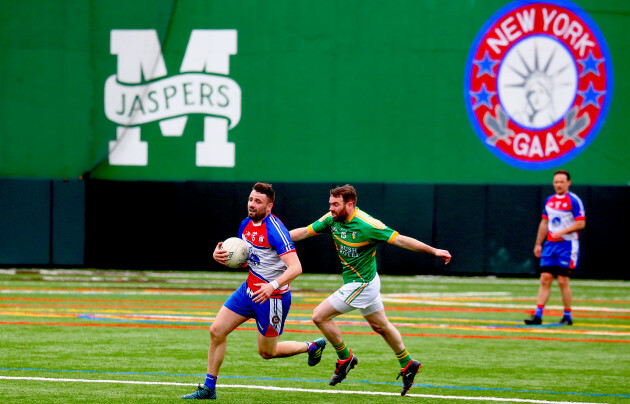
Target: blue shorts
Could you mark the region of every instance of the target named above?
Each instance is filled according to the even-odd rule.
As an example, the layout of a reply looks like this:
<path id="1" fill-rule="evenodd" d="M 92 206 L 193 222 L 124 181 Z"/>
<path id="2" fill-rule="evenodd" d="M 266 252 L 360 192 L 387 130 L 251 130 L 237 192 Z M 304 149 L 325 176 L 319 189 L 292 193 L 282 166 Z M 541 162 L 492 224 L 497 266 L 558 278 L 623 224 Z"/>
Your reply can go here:
<path id="1" fill-rule="evenodd" d="M 540 262 L 540 267 L 555 266 L 572 269 L 576 267 L 578 259 L 579 247 L 579 240 L 569 240 L 567 241 L 552 242 L 546 241 L 543 247 Z"/>
<path id="2" fill-rule="evenodd" d="M 252 292 L 248 287 L 246 281 L 225 301 L 224 306 L 236 313 L 242 316 L 255 319 L 259 331 L 263 336 L 270 337 L 278 336 L 282 334 L 285 321 L 291 306 L 291 295 L 290 291 L 283 294 L 281 298 L 271 298 L 262 303 L 253 303 L 251 296 Z"/>

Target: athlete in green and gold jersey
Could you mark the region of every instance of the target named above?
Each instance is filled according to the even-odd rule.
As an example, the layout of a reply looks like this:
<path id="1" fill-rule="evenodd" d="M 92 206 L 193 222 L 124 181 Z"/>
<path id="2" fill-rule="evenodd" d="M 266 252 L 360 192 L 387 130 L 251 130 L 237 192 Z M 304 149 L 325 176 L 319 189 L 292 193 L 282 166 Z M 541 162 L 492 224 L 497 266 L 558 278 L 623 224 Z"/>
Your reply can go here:
<path id="1" fill-rule="evenodd" d="M 402 368 L 399 376 L 403 376 L 403 386 L 400 395 L 405 395 L 412 385 L 416 374 L 421 368 L 420 362 L 412 359 L 405 347 L 399 332 L 390 322 L 386 316 L 380 293 L 380 279 L 378 275 L 375 255 L 379 242 L 385 242 L 414 251 L 429 253 L 441 258 L 448 263 L 452 257 L 448 251 L 434 248 L 415 239 L 400 234 L 356 207 L 357 197 L 355 189 L 350 184 L 330 190 L 329 212 L 311 225 L 289 231 L 292 239 L 296 241 L 330 231 L 343 267 L 342 275 L 344 282 L 343 286 L 318 305 L 312 316 L 314 322 L 335 348 L 339 358 L 329 385 L 335 385 L 345 379 L 346 375 L 358 362 L 357 358 L 346 345 L 338 325 L 333 320 L 336 316 L 357 309 L 368 322 L 374 331 L 380 334 L 394 351 Z"/>
<path id="2" fill-rule="evenodd" d="M 345 283 L 360 281 L 361 282 L 369 282 L 376 276 L 377 270 L 375 255 L 379 241 L 393 242 L 398 233 L 381 222 L 361 210 L 357 207 L 345 222 L 336 222 L 332 213 L 328 213 L 314 223 L 308 226 L 309 234 L 314 235 L 327 232 L 331 233 L 334 242 L 343 267 L 342 276 Z"/>

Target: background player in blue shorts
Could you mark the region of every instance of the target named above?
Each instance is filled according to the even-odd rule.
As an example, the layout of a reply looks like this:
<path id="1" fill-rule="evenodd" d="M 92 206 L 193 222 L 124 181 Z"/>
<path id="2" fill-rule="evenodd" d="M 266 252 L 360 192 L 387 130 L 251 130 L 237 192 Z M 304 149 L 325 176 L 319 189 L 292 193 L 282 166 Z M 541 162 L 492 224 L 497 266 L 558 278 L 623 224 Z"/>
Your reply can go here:
<path id="1" fill-rule="evenodd" d="M 559 325 L 572 325 L 571 309 L 572 293 L 569 282 L 571 272 L 577 265 L 579 249 L 578 231 L 585 227 L 585 211 L 581 199 L 575 194 L 568 191 L 571 184 L 570 175 L 566 170 L 559 170 L 554 173 L 553 184 L 556 193 L 546 199 L 541 221 L 538 230 L 534 252 L 535 256 L 540 258 L 540 283 L 537 300 L 537 307 L 535 313 L 530 317 L 524 320 L 527 325 L 541 325 L 544 308 L 549 298 L 551 285 L 556 275 L 561 292 L 564 309 L 564 313 Z"/>
<path id="2" fill-rule="evenodd" d="M 265 359 L 291 356 L 308 352 L 308 364 L 314 367 L 320 360 L 326 341 L 322 338 L 312 342 L 278 341 L 291 305 L 291 296 L 289 283 L 302 273 L 302 267 L 287 229 L 280 220 L 271 213 L 275 196 L 271 184 L 256 183 L 250 194 L 248 204 L 248 216 L 240 225 L 239 236 L 248 243 L 249 251 L 248 266 L 249 272 L 247 280 L 228 298 L 218 313 L 211 327 L 206 380 L 195 392 L 181 397 L 185 399 L 216 399 L 216 379 L 226 352 L 227 336 L 240 325 L 251 318 L 255 319 L 258 327 L 258 353 Z M 228 255 L 219 242 L 214 251 L 213 258 L 224 265 Z"/>

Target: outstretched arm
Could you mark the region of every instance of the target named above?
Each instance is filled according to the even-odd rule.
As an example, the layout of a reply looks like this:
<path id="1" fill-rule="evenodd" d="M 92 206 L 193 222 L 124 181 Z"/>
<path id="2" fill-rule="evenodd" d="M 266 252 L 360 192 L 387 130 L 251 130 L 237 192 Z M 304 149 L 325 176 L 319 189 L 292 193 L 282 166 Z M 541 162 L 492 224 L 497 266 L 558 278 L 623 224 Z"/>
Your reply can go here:
<path id="1" fill-rule="evenodd" d="M 310 233 L 308 229 L 308 227 L 300 227 L 302 228 L 297 228 L 290 231 L 290 236 L 292 241 L 296 242 L 310 237 L 314 235 L 315 234 Z"/>
<path id="2" fill-rule="evenodd" d="M 440 258 L 445 261 L 445 265 L 449 263 L 451 258 L 451 254 L 447 250 L 437 249 L 426 244 L 418 240 L 411 237 L 405 236 L 400 234 L 393 240 L 392 244 L 412 251 L 419 252 L 423 252 L 434 255 Z"/>

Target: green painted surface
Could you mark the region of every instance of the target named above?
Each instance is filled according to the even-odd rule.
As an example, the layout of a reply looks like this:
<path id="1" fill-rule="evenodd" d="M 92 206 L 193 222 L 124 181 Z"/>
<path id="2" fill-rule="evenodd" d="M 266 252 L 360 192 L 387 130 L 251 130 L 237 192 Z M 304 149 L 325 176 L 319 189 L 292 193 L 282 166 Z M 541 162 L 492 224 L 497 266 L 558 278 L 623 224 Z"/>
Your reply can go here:
<path id="1" fill-rule="evenodd" d="M 0 18 L 0 68 L 2 96 L 0 100 L 0 177 L 76 178 L 89 171 L 94 178 L 129 180 L 273 181 L 294 182 L 315 181 L 486 184 L 547 184 L 555 168 L 535 172 L 510 166 L 493 155 L 477 137 L 468 119 L 463 94 L 463 78 L 470 46 L 483 25 L 506 1 L 353 0 L 343 1 L 182 1 L 131 0 L 106 2 L 29 0 L 3 3 Z M 239 123 L 229 130 L 227 140 L 235 146 L 233 167 L 199 167 L 196 162 L 196 144 L 203 139 L 204 116 L 191 113 L 181 136 L 163 136 L 157 121 L 140 125 L 141 138 L 148 146 L 147 166 L 110 165 L 108 157 L 109 144 L 116 139 L 117 125 L 105 116 L 105 81 L 117 72 L 117 56 L 110 53 L 112 29 L 156 30 L 169 78 L 178 74 L 192 30 L 237 30 L 237 52 L 229 58 L 229 74 L 218 75 L 236 82 L 242 93 Z M 630 38 L 630 3 L 623 1 L 580 0 L 574 2 L 595 21 L 607 41 L 615 71 L 613 100 L 605 123 L 590 146 L 561 168 L 570 169 L 577 184 L 626 185 L 630 182 L 629 100 L 630 81 L 623 67 L 630 62 L 626 44 Z"/>

